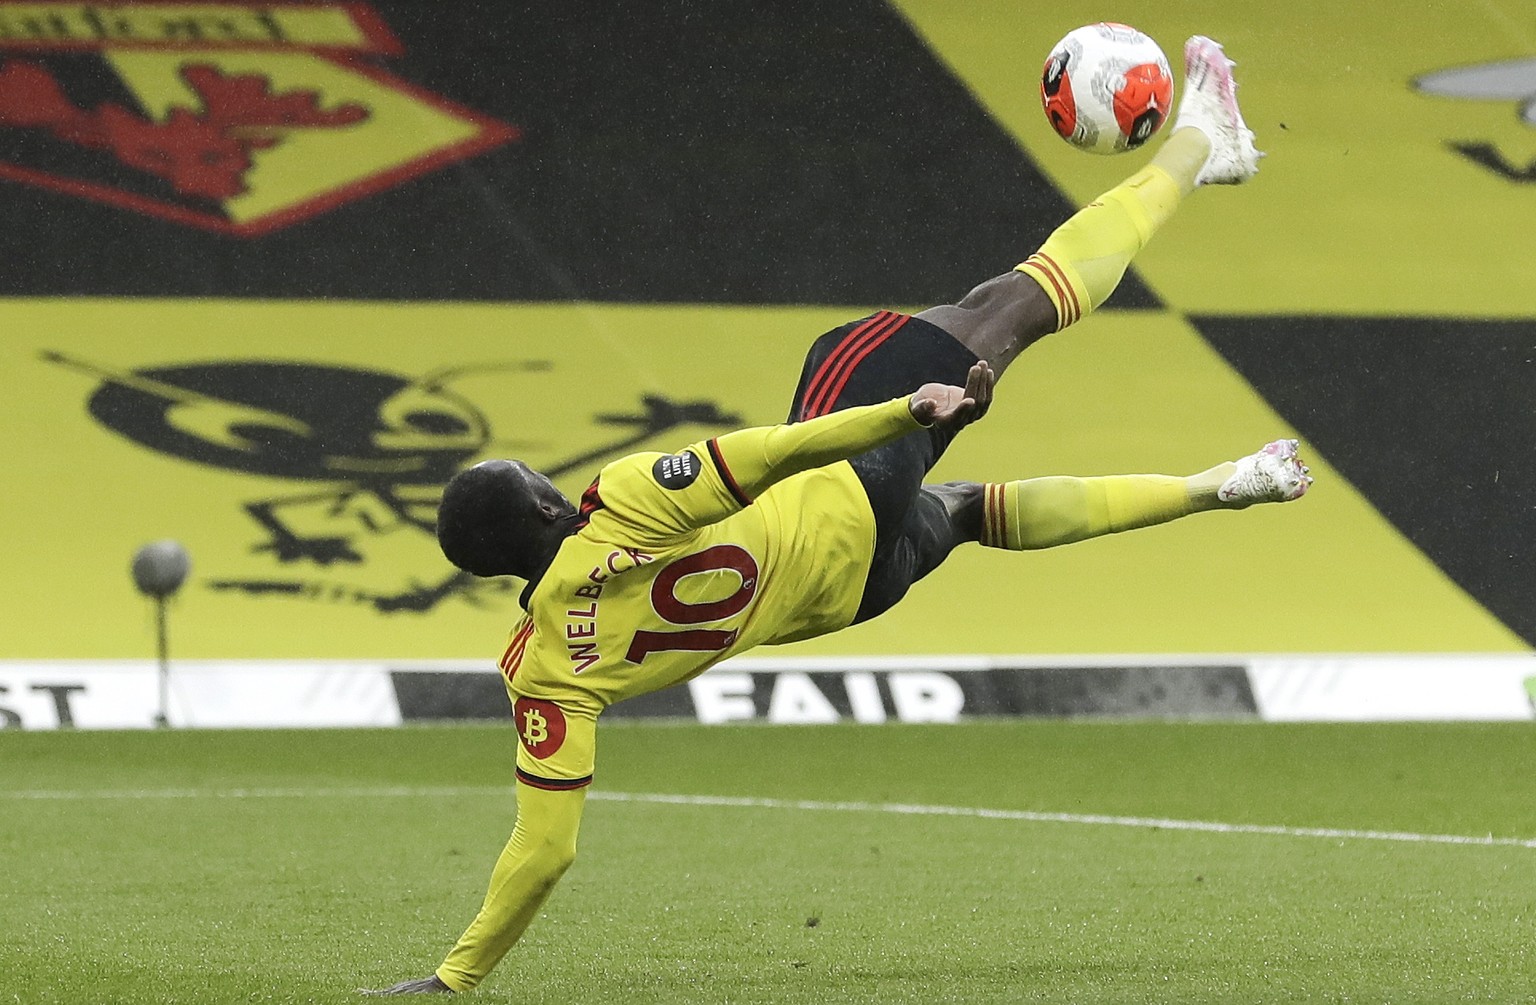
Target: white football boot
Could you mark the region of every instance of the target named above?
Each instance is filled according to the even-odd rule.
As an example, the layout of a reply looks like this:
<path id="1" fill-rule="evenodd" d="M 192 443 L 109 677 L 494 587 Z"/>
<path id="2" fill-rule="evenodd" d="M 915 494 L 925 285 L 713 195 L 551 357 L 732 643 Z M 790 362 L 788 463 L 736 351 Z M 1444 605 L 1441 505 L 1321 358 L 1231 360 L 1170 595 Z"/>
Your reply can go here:
<path id="1" fill-rule="evenodd" d="M 1241 184 L 1256 175 L 1262 153 L 1256 149 L 1254 133 L 1246 127 L 1236 100 L 1236 83 L 1232 75 L 1233 62 L 1226 58 L 1221 44 L 1198 34 L 1185 43 L 1185 65 L 1184 90 L 1172 131 L 1187 127 L 1199 129 L 1210 139 L 1211 153 L 1196 178 L 1196 184 Z"/>
<path id="2" fill-rule="evenodd" d="M 1218 489 L 1218 499 L 1232 508 L 1242 508 L 1256 503 L 1292 501 L 1304 495 L 1313 481 L 1308 468 L 1298 457 L 1298 440 L 1287 439 L 1270 442 L 1259 451 L 1235 462 L 1236 470 Z"/>

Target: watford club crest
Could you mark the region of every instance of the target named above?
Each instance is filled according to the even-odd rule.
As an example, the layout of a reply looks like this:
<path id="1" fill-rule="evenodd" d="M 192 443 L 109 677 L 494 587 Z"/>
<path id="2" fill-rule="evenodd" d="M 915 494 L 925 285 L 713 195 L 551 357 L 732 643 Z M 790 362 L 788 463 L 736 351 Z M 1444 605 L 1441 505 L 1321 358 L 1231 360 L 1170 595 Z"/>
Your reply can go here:
<path id="1" fill-rule="evenodd" d="M 516 139 L 518 131 L 410 84 L 385 70 L 388 56 L 403 53 L 401 43 L 365 4 L 248 5 L 191 3 L 89 4 L 0 1 L 0 176 L 241 237 L 261 235 Z"/>

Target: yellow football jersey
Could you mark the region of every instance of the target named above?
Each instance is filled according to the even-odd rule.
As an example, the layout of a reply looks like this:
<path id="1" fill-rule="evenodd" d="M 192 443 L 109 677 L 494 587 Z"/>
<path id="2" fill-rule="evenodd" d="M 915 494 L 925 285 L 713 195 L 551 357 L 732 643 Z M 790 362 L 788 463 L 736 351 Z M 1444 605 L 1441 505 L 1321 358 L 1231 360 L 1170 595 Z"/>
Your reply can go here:
<path id="1" fill-rule="evenodd" d="M 519 938 L 573 856 L 585 790 L 593 776 L 596 718 L 607 704 L 687 680 L 727 656 L 763 643 L 792 641 L 845 627 L 856 614 L 872 556 L 876 530 L 870 504 L 847 459 L 920 429 L 903 397 L 881 405 L 852 408 L 791 425 L 743 430 L 693 445 L 676 454 L 635 454 L 606 466 L 581 501 L 576 531 L 563 541 L 549 567 L 523 594 L 527 616 L 519 623 L 501 660 L 519 731 L 517 825 L 497 864 L 483 907 L 435 973 L 452 990 L 474 988 Z"/>
<path id="2" fill-rule="evenodd" d="M 581 500 L 579 529 L 563 542 L 549 567 L 524 595 L 528 614 L 514 630 L 500 663 L 514 702 L 520 697 L 553 701 L 594 714 L 615 701 L 687 681 L 720 660 L 761 644 L 794 641 L 846 627 L 856 614 L 873 552 L 875 529 L 870 503 L 846 459 L 920 428 L 903 397 L 882 405 L 857 407 L 798 424 L 742 430 L 693 445 L 676 454 L 637 453 L 607 465 Z"/>

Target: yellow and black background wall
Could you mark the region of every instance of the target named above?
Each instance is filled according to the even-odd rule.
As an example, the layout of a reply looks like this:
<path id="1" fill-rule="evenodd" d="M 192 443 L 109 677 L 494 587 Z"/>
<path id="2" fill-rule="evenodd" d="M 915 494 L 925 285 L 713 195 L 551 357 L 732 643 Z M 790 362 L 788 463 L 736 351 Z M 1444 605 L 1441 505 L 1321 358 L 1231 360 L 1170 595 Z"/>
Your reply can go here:
<path id="1" fill-rule="evenodd" d="M 1300 437 L 1318 482 L 1308 499 L 1030 555 L 959 553 L 892 617 L 783 652 L 797 658 L 966 654 L 1529 654 L 1536 635 L 1536 113 L 1536 14 L 1519 7 L 1365 3 L 1034 5 L 998 0 L 848 0 L 842 4 L 650 3 L 72 4 L 0 2 L 0 432 L 5 464 L 0 661 L 147 659 L 154 625 L 127 580 L 127 560 L 144 541 L 172 536 L 189 548 L 194 571 L 172 614 L 177 655 L 203 660 L 494 660 L 517 612 L 515 583 L 467 581 L 441 559 L 430 530 L 437 491 L 456 468 L 492 455 L 525 457 L 574 496 L 608 458 L 784 418 L 804 350 L 818 333 L 871 310 L 946 303 L 1025 257 L 1057 223 L 1145 159 L 1082 155 L 1053 136 L 1038 108 L 1037 75 L 1050 46 L 1071 27 L 1113 14 L 1154 35 L 1178 68 L 1185 36 L 1210 33 L 1237 59 L 1244 111 L 1269 156 L 1252 185 L 1197 193 L 1144 253 L 1108 308 L 1032 350 L 1008 373 L 991 416 L 960 439 L 935 477 L 1001 480 L 1048 474 L 1199 470 L 1281 436 Z"/>

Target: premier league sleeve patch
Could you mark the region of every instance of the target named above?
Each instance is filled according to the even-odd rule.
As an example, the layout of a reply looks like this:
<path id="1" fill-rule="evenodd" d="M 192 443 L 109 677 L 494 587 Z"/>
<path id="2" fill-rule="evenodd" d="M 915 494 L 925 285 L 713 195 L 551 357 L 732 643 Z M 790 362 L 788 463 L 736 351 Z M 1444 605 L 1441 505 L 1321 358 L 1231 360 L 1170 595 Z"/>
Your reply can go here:
<path id="1" fill-rule="evenodd" d="M 691 451 L 685 451 L 678 454 L 666 456 L 657 460 L 653 466 L 653 477 L 663 487 L 676 490 L 685 488 L 695 481 L 701 471 L 701 463 L 698 455 Z"/>

